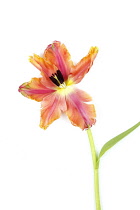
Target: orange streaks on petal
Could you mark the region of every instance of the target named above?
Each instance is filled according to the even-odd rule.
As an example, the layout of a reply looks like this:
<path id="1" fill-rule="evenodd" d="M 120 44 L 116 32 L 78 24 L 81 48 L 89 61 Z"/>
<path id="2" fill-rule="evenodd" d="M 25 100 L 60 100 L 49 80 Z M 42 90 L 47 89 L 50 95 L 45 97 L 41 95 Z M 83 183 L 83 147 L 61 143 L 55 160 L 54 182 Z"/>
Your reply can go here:
<path id="1" fill-rule="evenodd" d="M 37 101 L 42 101 L 44 97 L 48 95 L 49 94 L 54 92 L 54 90 L 47 88 L 43 85 L 41 80 L 43 79 L 41 78 L 32 78 L 30 82 L 23 83 L 19 88 L 19 92 L 26 97 Z"/>
<path id="2" fill-rule="evenodd" d="M 55 84 L 51 81 L 49 77 L 47 77 L 42 74 L 43 76 L 41 80 L 42 84 L 46 87 L 50 89 L 56 90 L 57 88 Z"/>
<path id="3" fill-rule="evenodd" d="M 98 52 L 98 48 L 96 47 L 91 47 L 89 52 L 88 55 L 81 59 L 80 62 L 75 65 L 71 70 L 71 76 L 70 76 L 75 83 L 79 83 L 82 80 L 86 73 L 88 73 L 88 72 L 90 69 L 93 63 L 94 59 L 95 59 Z"/>
<path id="4" fill-rule="evenodd" d="M 29 62 L 31 62 L 35 67 L 41 71 L 42 69 L 42 68 L 35 60 L 33 56 L 29 56 Z"/>
<path id="5" fill-rule="evenodd" d="M 62 43 L 58 41 L 54 41 L 53 44 L 48 45 L 48 46 L 44 52 L 44 56 L 47 62 L 48 61 L 50 63 L 54 64 L 61 72 L 62 73 L 65 80 L 67 79 L 71 68 L 73 64 L 71 60 L 71 57 L 69 53 L 64 44 L 60 44 Z"/>
<path id="6" fill-rule="evenodd" d="M 76 88 L 75 90 L 75 94 L 78 96 L 79 100 L 84 101 L 82 102 L 87 102 L 92 101 L 92 98 L 89 94 L 82 90 Z"/>
<path id="7" fill-rule="evenodd" d="M 92 126 L 96 121 L 95 117 L 96 117 L 95 109 L 93 104 L 86 104 L 79 100 L 81 99 L 75 94 L 71 94 L 71 96 L 66 98 L 68 99 L 66 100 L 67 104 L 67 109 L 66 114 L 70 120 L 72 124 L 81 128 L 81 129 L 85 129 Z"/>
<path id="8" fill-rule="evenodd" d="M 44 98 L 42 102 L 41 116 L 40 127 L 44 129 L 48 129 L 46 128 L 54 121 L 60 117 L 61 113 L 61 112 L 66 110 L 66 104 L 65 99 L 64 97 L 60 97 L 58 94 L 54 93 L 54 94 L 49 95 Z"/>
<path id="9" fill-rule="evenodd" d="M 42 75 L 49 77 L 54 73 L 56 72 L 57 68 L 55 65 L 48 62 L 43 58 L 35 54 L 34 55 L 29 57 L 29 61 L 37 68 L 40 70 Z"/>
<path id="10" fill-rule="evenodd" d="M 35 56 L 31 56 L 30 55 L 29 60 L 35 67 L 41 71 L 41 76 L 42 74 L 43 78 L 42 80 L 44 85 L 49 88 L 54 89 L 56 88 L 56 85 L 51 81 L 49 77 L 54 73 L 56 72 L 57 68 L 56 66 L 50 63 L 49 63 L 43 58 L 35 54 L 33 55 Z"/>

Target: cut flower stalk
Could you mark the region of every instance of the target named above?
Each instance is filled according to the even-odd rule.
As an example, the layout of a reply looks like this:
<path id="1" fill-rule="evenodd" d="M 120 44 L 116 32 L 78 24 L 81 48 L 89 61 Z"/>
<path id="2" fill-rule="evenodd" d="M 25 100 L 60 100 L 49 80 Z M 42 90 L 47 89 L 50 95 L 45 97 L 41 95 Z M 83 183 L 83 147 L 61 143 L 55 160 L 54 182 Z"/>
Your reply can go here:
<path id="1" fill-rule="evenodd" d="M 105 152 L 111 148 L 117 143 L 140 126 L 140 121 L 133 126 L 127 130 L 113 138 L 106 143 L 102 148 L 99 154 L 99 156 L 96 152 L 95 145 L 94 146 L 94 141 L 90 127 L 89 129 L 88 127 L 87 132 L 90 145 L 92 157 L 93 166 L 94 170 L 94 188 L 95 196 L 96 210 L 101 210 L 100 198 L 99 187 L 99 173 L 98 175 L 99 169 L 99 163 L 100 159 Z"/>
<path id="2" fill-rule="evenodd" d="M 97 156 L 95 147 L 93 138 L 92 133 L 90 128 L 86 130 L 88 131 L 87 132 L 89 140 L 91 151 L 93 164 L 94 172 L 94 188 L 95 196 L 96 210 L 101 210 L 100 197 L 99 188 L 99 184 L 98 169 L 99 169 L 98 166 L 98 158 Z"/>

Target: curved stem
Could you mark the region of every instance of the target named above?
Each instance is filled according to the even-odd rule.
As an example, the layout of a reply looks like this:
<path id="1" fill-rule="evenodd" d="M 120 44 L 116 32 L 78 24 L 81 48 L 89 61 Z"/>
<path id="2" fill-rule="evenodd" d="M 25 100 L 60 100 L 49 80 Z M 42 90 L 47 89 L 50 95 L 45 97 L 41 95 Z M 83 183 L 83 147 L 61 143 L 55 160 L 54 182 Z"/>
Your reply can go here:
<path id="1" fill-rule="evenodd" d="M 101 210 L 100 200 L 99 187 L 99 183 L 98 168 L 98 161 L 97 163 L 98 159 L 96 153 L 94 142 L 92 134 L 90 127 L 87 131 L 88 136 L 91 150 L 92 156 L 93 165 L 94 171 L 94 186 L 95 196 L 96 210 Z"/>

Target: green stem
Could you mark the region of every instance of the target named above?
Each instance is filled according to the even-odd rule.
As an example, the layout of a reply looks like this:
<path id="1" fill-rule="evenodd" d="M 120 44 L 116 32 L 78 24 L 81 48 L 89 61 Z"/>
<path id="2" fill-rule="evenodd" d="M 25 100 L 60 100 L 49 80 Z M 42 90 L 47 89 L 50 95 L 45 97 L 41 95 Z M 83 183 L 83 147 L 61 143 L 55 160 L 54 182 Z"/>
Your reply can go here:
<path id="1" fill-rule="evenodd" d="M 101 210 L 100 201 L 99 187 L 99 183 L 98 170 L 98 164 L 97 160 L 98 160 L 96 153 L 94 142 L 91 130 L 90 131 L 90 127 L 87 131 L 88 136 L 91 150 L 92 156 L 93 165 L 94 171 L 94 186 L 95 196 L 96 210 Z"/>

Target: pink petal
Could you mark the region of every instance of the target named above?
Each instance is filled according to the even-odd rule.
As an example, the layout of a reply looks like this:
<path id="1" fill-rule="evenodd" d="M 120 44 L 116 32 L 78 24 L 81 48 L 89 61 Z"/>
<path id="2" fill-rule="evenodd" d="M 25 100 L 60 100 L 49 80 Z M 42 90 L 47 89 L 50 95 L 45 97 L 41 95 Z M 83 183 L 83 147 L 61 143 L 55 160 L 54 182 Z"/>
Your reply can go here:
<path id="1" fill-rule="evenodd" d="M 64 44 L 62 44 L 58 41 L 54 41 L 52 45 L 51 43 L 46 49 L 44 53 L 44 56 L 47 62 L 48 61 L 50 63 L 54 64 L 61 72 L 64 78 L 64 80 L 67 80 L 70 70 L 70 69 L 72 65 L 72 61 L 69 59 L 71 58 L 69 53 Z"/>
<path id="2" fill-rule="evenodd" d="M 88 73 L 88 72 L 90 69 L 93 63 L 94 59 L 95 59 L 98 52 L 98 48 L 96 47 L 91 47 L 91 48 L 87 56 L 81 59 L 81 61 L 74 66 L 73 67 L 71 70 L 70 74 L 70 78 L 75 82 L 73 83 L 78 83 L 82 80 L 86 73 Z"/>
<path id="3" fill-rule="evenodd" d="M 84 95 L 82 99 L 81 96 L 75 93 L 74 93 L 67 95 L 66 101 L 67 103 L 67 109 L 66 114 L 70 120 L 72 124 L 81 128 L 81 129 L 85 129 L 92 126 L 96 122 L 95 118 L 96 116 L 95 109 L 93 104 L 87 104 L 82 101 L 86 100 L 84 101 L 87 101 L 87 97 L 84 99 Z"/>
<path id="4" fill-rule="evenodd" d="M 26 97 L 27 97 L 34 100 L 38 101 L 42 101 L 44 97 L 45 97 L 49 94 L 53 93 L 55 90 L 50 89 L 45 87 L 42 82 L 42 78 L 32 78 L 30 82 L 23 83 L 19 88 L 19 92 Z"/>
<path id="5" fill-rule="evenodd" d="M 66 111 L 66 106 L 65 97 L 61 97 L 63 96 L 56 94 L 58 93 L 55 93 L 51 94 L 45 97 L 42 102 L 41 116 L 40 127 L 44 129 L 48 129 L 46 128 L 54 121 L 60 117 L 61 113 L 62 112 Z"/>

